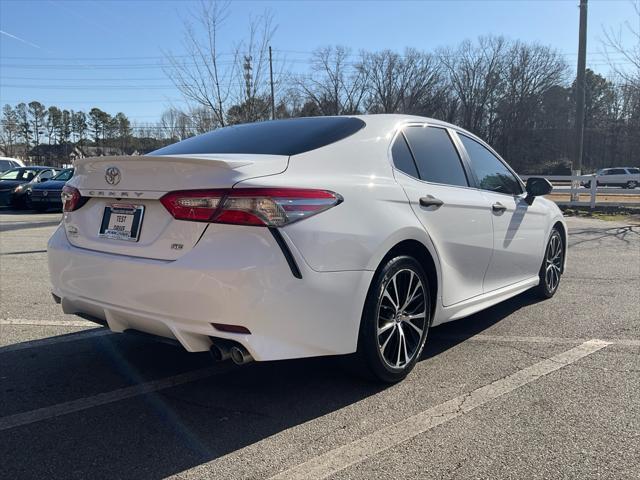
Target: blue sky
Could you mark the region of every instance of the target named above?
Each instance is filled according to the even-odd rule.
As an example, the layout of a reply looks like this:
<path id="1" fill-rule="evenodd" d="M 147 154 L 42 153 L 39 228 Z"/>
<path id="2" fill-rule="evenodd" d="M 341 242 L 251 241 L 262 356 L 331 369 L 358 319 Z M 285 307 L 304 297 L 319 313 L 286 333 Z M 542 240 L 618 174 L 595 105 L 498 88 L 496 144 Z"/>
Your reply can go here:
<path id="1" fill-rule="evenodd" d="M 110 1 L 54 0 L 0 0 L 0 100 L 1 104 L 35 100 L 69 109 L 88 109 L 97 106 L 113 114 L 122 110 L 133 120 L 153 123 L 170 103 L 182 105 L 181 96 L 163 72 L 163 50 L 181 54 L 182 20 L 199 2 L 186 0 L 114 0 Z M 514 39 L 539 42 L 558 48 L 573 68 L 577 57 L 578 0 L 521 1 L 517 0 L 487 1 L 478 0 L 422 1 L 234 1 L 221 34 L 221 52 L 230 52 L 246 32 L 249 18 L 270 8 L 278 28 L 272 43 L 278 61 L 285 58 L 293 68 L 304 68 L 312 50 L 320 46 L 341 44 L 351 47 L 354 51 L 383 49 L 402 50 L 407 46 L 430 51 L 442 46 L 454 46 L 465 39 L 487 34 L 498 34 Z M 588 67 L 607 75 L 609 69 L 602 54 L 603 28 L 617 27 L 632 17 L 633 8 L 628 0 L 589 0 Z"/>

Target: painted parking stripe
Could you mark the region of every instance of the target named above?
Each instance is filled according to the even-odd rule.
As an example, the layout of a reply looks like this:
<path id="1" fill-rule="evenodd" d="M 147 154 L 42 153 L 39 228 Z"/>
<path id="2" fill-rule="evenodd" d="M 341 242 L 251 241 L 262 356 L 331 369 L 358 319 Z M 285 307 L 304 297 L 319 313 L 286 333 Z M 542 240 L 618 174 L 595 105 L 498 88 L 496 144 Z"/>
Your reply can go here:
<path id="1" fill-rule="evenodd" d="M 82 398 L 0 418 L 0 431 L 2 431 L 69 414 L 112 403 L 188 383 L 230 370 L 233 366 L 222 364 L 214 367 L 209 367 L 153 381 L 119 389 L 88 397 Z"/>
<path id="2" fill-rule="evenodd" d="M 609 343 L 601 340 L 590 340 L 571 349 L 518 371 L 513 374 L 424 411 L 405 420 L 372 433 L 345 445 L 329 451 L 321 455 L 271 477 L 272 480 L 324 479 L 352 465 L 359 463 L 376 454 L 398 445 L 442 424 L 459 417 L 487 403 L 581 359 L 609 345 Z"/>
<path id="3" fill-rule="evenodd" d="M 12 352 L 34 348 L 38 348 L 55 344 L 77 341 L 89 338 L 111 335 L 114 333 L 107 329 L 101 328 L 100 329 L 96 329 L 58 336 L 23 342 L 0 347 L 0 354 Z"/>
<path id="4" fill-rule="evenodd" d="M 46 326 L 56 326 L 79 327 L 95 327 L 99 325 L 94 322 L 83 320 L 55 320 L 23 319 L 7 318 L 9 319 L 0 319 L 0 326 L 4 325 L 11 326 L 17 325 Z"/>
<path id="5" fill-rule="evenodd" d="M 484 334 L 478 334 L 473 336 L 438 334 L 437 333 L 429 336 L 431 340 L 465 341 L 503 343 L 522 343 L 561 344 L 574 345 L 586 342 L 589 339 L 581 338 L 551 337 L 533 336 L 492 335 Z M 640 340 L 634 339 L 605 339 L 601 341 L 611 344 L 625 346 L 640 347 Z"/>

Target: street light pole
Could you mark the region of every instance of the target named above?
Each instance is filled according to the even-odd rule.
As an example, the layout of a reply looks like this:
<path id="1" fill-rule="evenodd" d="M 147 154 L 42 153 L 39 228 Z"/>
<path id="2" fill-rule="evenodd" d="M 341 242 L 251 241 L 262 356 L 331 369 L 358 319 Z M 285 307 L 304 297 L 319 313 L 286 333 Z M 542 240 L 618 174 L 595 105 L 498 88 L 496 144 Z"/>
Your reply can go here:
<path id="1" fill-rule="evenodd" d="M 584 137 L 585 103 L 585 79 L 586 57 L 587 29 L 587 0 L 580 0 L 579 46 L 578 49 L 578 59 L 576 83 L 576 113 L 575 124 L 576 126 L 574 155 L 572 165 L 572 176 L 581 175 Z M 574 180 L 572 185 L 571 202 L 578 201 L 577 189 L 580 183 Z"/>

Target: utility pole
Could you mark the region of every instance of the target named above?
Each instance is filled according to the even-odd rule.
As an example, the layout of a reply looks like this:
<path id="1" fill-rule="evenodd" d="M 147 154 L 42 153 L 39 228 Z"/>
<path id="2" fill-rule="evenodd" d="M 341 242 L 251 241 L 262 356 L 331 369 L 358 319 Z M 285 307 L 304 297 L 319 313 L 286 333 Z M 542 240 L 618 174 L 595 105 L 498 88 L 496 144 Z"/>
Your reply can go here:
<path id="1" fill-rule="evenodd" d="M 574 158 L 572 164 L 572 176 L 581 175 L 584 137 L 584 123 L 585 115 L 584 111 L 585 103 L 585 79 L 586 57 L 587 29 L 587 0 L 580 0 L 579 46 L 578 49 L 578 59 L 576 83 L 576 117 L 575 121 L 576 127 Z M 578 200 L 577 190 L 580 183 L 579 181 L 573 181 L 571 197 L 572 202 Z"/>
<path id="2" fill-rule="evenodd" d="M 272 58 L 272 49 L 270 45 L 269 47 L 269 62 L 270 78 L 271 98 L 271 102 L 272 120 L 275 120 L 276 116 L 275 110 L 274 89 L 273 75 Z"/>

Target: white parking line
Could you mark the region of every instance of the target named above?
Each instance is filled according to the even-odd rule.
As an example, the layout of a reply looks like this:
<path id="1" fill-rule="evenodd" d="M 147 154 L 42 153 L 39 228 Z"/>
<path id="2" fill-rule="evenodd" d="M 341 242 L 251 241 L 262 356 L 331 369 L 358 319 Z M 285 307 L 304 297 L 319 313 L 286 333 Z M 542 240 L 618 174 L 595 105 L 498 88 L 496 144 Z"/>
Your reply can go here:
<path id="1" fill-rule="evenodd" d="M 533 336 L 490 335 L 486 334 L 477 334 L 470 337 L 459 335 L 439 335 L 435 333 L 429 337 L 434 340 L 469 341 L 504 343 L 530 343 L 553 344 L 564 344 L 573 345 L 585 342 L 589 340 L 585 338 L 551 337 Z M 611 344 L 626 346 L 636 346 L 640 347 L 640 340 L 632 339 L 605 339 L 601 341 Z"/>
<path id="2" fill-rule="evenodd" d="M 218 366 L 205 368 L 158 380 L 127 387 L 96 395 L 37 409 L 0 418 L 0 431 L 22 426 L 68 414 L 77 412 L 119 401 L 202 379 L 230 368 Z"/>
<path id="3" fill-rule="evenodd" d="M 95 327 L 99 325 L 94 322 L 83 320 L 54 320 L 22 319 L 8 318 L 6 319 L 0 319 L 0 326 L 5 325 L 11 326 L 16 325 L 46 326 L 57 326 L 80 327 Z"/>
<path id="4" fill-rule="evenodd" d="M 272 480 L 324 479 L 352 465 L 359 463 L 376 454 L 398 445 L 437 426 L 461 416 L 503 395 L 513 391 L 559 369 L 571 364 L 609 345 L 606 341 L 599 340 L 590 340 L 576 347 L 530 366 L 492 383 L 433 407 L 405 420 L 367 435 L 273 476 Z"/>
<path id="5" fill-rule="evenodd" d="M 82 340 L 88 338 L 110 335 L 114 333 L 109 330 L 102 328 L 96 329 L 69 334 L 55 337 L 51 337 L 35 340 L 18 343 L 5 346 L 0 346 L 0 354 L 5 353 L 40 347 L 56 344 Z"/>

